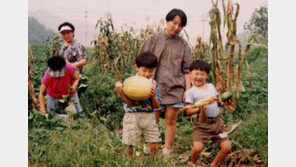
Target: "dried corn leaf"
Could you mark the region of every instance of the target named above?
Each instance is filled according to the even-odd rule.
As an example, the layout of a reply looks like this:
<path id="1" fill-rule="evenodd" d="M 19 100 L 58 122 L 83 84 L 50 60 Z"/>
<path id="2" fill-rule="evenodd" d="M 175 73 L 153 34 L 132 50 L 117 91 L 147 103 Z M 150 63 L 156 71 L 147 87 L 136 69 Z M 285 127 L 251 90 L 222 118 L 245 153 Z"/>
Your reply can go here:
<path id="1" fill-rule="evenodd" d="M 229 122 L 226 126 L 226 132 L 229 134 L 235 129 L 239 126 L 238 125 L 242 123 L 242 120 L 238 120 L 240 121 L 231 125 Z"/>
<path id="2" fill-rule="evenodd" d="M 207 158 L 211 157 L 211 153 L 209 152 L 203 152 L 199 155 L 205 156 Z"/>

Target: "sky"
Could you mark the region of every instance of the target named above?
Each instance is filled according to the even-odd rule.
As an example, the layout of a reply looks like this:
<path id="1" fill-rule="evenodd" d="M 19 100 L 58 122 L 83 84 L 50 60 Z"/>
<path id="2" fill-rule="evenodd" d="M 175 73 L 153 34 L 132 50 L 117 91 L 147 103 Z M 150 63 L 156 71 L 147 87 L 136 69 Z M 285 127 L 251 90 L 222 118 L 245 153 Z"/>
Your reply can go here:
<path id="1" fill-rule="evenodd" d="M 72 22 L 76 28 L 75 34 L 75 38 L 85 45 L 89 45 L 91 40 L 95 39 L 98 33 L 95 28 L 98 18 L 105 17 L 106 13 L 111 13 L 116 30 L 120 30 L 123 25 L 131 26 L 139 29 L 147 26 L 147 24 L 158 24 L 164 21 L 165 16 L 171 9 L 176 8 L 182 9 L 187 14 L 187 24 L 184 28 L 189 36 L 190 43 L 194 44 L 197 37 L 199 36 L 206 40 L 209 40 L 210 27 L 208 23 L 209 20 L 208 13 L 212 6 L 212 0 L 123 0 L 83 0 L 85 1 L 77 0 L 28 0 L 28 17 L 33 16 L 34 17 L 48 28 L 50 28 L 56 31 L 59 24 L 65 21 Z M 244 23 L 249 21 L 253 11 L 263 5 L 267 5 L 267 0 L 235 0 L 232 2 L 240 4 L 240 13 L 237 22 L 238 33 L 242 33 L 244 31 L 243 27 Z M 219 9 L 222 13 L 222 8 Z M 221 0 L 219 2 L 221 5 Z"/>

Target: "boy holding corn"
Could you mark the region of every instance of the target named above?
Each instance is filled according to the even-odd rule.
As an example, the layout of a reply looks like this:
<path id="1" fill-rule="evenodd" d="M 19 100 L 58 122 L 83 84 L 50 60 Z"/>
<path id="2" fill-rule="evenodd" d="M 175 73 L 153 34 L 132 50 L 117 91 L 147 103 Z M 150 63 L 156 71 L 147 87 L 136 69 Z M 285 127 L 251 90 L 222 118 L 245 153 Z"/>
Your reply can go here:
<path id="1" fill-rule="evenodd" d="M 188 115 L 198 114 L 194 122 L 193 129 L 193 146 L 191 154 L 191 160 L 192 166 L 196 166 L 198 163 L 198 158 L 203 149 L 203 144 L 206 140 L 211 139 L 218 143 L 221 149 L 220 150 L 211 164 L 211 167 L 216 167 L 226 156 L 231 150 L 231 143 L 228 137 L 226 132 L 224 132 L 224 123 L 221 117 L 221 112 L 219 106 L 231 104 L 232 106 L 234 103 L 234 99 L 230 99 L 230 103 L 216 102 L 216 97 L 218 94 L 213 84 L 209 83 L 206 83 L 206 81 L 210 68 L 209 64 L 204 61 L 200 60 L 194 60 L 190 66 L 190 75 L 192 80 L 193 86 L 186 93 L 186 99 L 185 101 L 187 105 L 185 108 Z M 204 106 L 193 108 L 192 105 L 206 98 L 213 100 L 206 106 Z M 204 113 L 205 119 L 201 119 L 203 116 Z M 208 97 L 213 97 L 212 99 Z"/>

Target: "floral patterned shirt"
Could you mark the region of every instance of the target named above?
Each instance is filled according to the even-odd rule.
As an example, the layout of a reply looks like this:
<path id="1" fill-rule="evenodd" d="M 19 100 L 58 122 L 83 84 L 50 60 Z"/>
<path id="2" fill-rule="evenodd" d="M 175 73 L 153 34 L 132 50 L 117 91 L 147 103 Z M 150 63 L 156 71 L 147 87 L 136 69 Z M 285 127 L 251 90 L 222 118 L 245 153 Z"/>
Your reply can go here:
<path id="1" fill-rule="evenodd" d="M 79 43 L 75 40 L 71 43 L 71 44 L 67 46 L 63 45 L 61 47 L 58 54 L 59 56 L 63 56 L 66 60 L 66 61 L 70 63 L 74 63 L 79 61 L 85 58 L 87 58 L 85 52 L 85 47 Z M 81 74 L 83 72 L 81 67 L 76 69 Z"/>

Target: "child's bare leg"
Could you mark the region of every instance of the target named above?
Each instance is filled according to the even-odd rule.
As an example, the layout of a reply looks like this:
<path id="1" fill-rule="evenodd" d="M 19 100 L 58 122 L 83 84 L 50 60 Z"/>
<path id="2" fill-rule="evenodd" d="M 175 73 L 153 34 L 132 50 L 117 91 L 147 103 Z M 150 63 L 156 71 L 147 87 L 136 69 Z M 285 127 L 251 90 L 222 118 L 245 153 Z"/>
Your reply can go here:
<path id="1" fill-rule="evenodd" d="M 154 111 L 154 112 L 156 123 L 157 125 L 159 122 L 159 118 L 161 114 L 161 110 L 158 110 Z"/>
<path id="2" fill-rule="evenodd" d="M 158 144 L 156 143 L 151 143 L 149 144 L 150 148 L 150 154 L 151 156 L 155 155 L 158 147 Z"/>
<path id="3" fill-rule="evenodd" d="M 198 141 L 194 141 L 193 144 L 193 146 L 191 154 L 191 162 L 195 165 L 199 164 L 197 163 L 199 155 L 202 151 L 203 149 L 203 143 Z"/>
<path id="4" fill-rule="evenodd" d="M 133 146 L 131 145 L 128 146 L 128 150 L 127 157 L 130 158 L 132 156 L 133 152 Z"/>
<path id="5" fill-rule="evenodd" d="M 215 158 L 211 164 L 212 167 L 217 167 L 217 166 L 226 156 L 226 155 L 230 153 L 231 149 L 231 144 L 229 140 L 225 140 L 219 143 L 220 147 L 220 151 L 217 154 Z"/>

